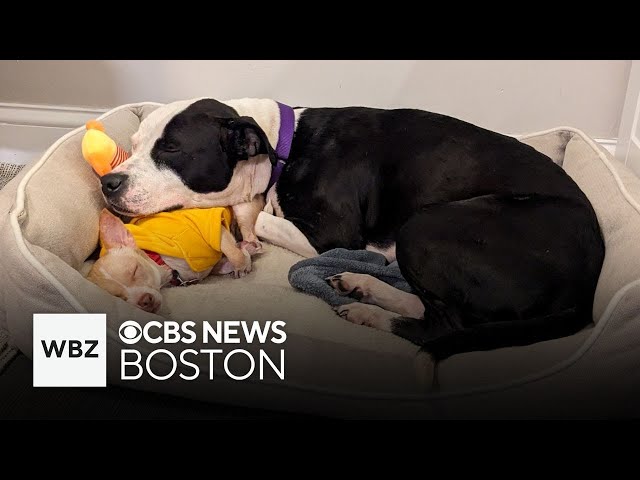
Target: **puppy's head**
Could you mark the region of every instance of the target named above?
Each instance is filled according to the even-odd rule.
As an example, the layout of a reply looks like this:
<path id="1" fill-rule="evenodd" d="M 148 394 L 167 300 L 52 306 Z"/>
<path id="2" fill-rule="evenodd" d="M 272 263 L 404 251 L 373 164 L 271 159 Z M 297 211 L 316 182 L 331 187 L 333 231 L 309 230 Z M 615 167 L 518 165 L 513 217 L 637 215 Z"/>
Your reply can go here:
<path id="1" fill-rule="evenodd" d="M 144 252 L 137 247 L 133 237 L 120 220 L 105 209 L 100 214 L 99 226 L 100 238 L 106 250 L 106 254 L 98 259 L 92 267 L 87 278 L 111 294 L 120 298 L 146 311 L 153 313 L 157 312 L 161 305 L 162 297 L 160 291 L 164 279 L 157 266 Z"/>
<path id="2" fill-rule="evenodd" d="M 206 195 L 225 190 L 231 180 L 237 163 L 259 154 L 272 154 L 266 135 L 251 117 L 240 117 L 233 108 L 212 99 L 194 101 L 176 102 L 156 109 L 142 122 L 138 131 L 132 138 L 132 157 L 102 178 L 102 190 L 105 198 L 115 211 L 130 216 L 141 216 L 178 208 L 224 206 L 216 204 L 215 195 Z M 203 204 L 202 197 L 209 198 L 208 204 Z"/>

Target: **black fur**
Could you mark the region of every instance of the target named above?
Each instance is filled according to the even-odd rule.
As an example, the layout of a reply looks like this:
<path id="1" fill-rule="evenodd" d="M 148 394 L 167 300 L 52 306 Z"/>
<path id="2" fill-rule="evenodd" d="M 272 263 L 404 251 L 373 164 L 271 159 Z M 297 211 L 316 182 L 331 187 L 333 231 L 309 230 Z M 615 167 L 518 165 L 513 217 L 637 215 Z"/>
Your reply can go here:
<path id="1" fill-rule="evenodd" d="M 171 119 L 166 126 L 161 137 L 156 142 L 151 152 L 151 157 L 159 167 L 172 169 L 193 192 L 204 193 L 224 190 L 230 181 L 234 169 L 238 161 L 245 160 L 254 155 L 272 152 L 265 134 L 251 117 L 239 117 L 234 109 L 212 99 L 204 99 L 195 102 Z"/>
<path id="2" fill-rule="evenodd" d="M 590 322 L 593 297 L 604 255 L 604 244 L 592 205 L 572 179 L 546 156 L 516 140 L 443 115 L 410 109 L 388 110 L 354 107 L 308 109 L 300 116 L 289 158 L 276 187 L 281 210 L 304 234 L 320 253 L 335 247 L 361 249 L 370 244 L 385 246 L 395 242 L 400 269 L 425 305 L 425 320 L 395 319 L 392 328 L 395 333 L 421 345 L 439 359 L 460 352 L 526 344 L 573 333 Z M 212 100 L 200 100 L 173 117 L 151 154 L 158 164 L 172 169 L 196 192 L 220 191 L 227 186 L 236 163 L 255 153 L 273 153 L 261 129 L 249 119 L 238 119 L 236 111 Z"/>
<path id="3" fill-rule="evenodd" d="M 425 306 L 425 320 L 399 319 L 393 322 L 393 332 L 423 346 L 438 359 L 460 352 L 525 344 L 574 333 L 590 322 L 593 297 L 604 255 L 604 246 L 597 220 L 589 201 L 572 179 L 546 156 L 516 140 L 443 115 L 415 110 L 382 110 L 356 107 L 308 109 L 300 117 L 288 162 L 276 187 L 282 211 L 306 236 L 319 253 L 335 247 L 360 249 L 371 243 L 381 246 L 397 241 L 397 257 L 401 271 L 418 294 Z"/>

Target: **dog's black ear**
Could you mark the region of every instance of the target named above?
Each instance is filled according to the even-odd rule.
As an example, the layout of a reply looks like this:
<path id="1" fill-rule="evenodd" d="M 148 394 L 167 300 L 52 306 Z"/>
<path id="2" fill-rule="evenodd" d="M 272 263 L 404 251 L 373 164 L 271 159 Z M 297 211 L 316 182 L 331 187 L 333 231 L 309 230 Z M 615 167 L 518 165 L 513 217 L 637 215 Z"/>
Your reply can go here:
<path id="1" fill-rule="evenodd" d="M 228 119 L 226 122 L 226 141 L 224 145 L 228 155 L 232 155 L 237 160 L 245 160 L 259 154 L 268 154 L 272 164 L 276 163 L 275 153 L 268 140 L 264 132 L 253 118 L 244 116 L 243 117 Z"/>

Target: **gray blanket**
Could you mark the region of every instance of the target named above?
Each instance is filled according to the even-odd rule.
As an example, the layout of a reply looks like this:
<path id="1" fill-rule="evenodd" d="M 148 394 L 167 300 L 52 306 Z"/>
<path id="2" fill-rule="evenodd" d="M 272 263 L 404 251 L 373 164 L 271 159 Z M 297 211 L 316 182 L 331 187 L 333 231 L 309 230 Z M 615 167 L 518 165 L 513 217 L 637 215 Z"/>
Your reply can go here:
<path id="1" fill-rule="evenodd" d="M 327 283 L 326 278 L 336 274 L 347 272 L 369 274 L 405 292 L 412 292 L 411 288 L 401 274 L 397 262 L 387 264 L 385 257 L 381 254 L 364 250 L 349 250 L 341 248 L 336 248 L 318 256 L 298 262 L 291 267 L 288 276 L 290 284 L 294 287 L 307 293 L 318 297 L 333 306 L 342 305 L 358 301 L 354 298 L 341 296 Z"/>

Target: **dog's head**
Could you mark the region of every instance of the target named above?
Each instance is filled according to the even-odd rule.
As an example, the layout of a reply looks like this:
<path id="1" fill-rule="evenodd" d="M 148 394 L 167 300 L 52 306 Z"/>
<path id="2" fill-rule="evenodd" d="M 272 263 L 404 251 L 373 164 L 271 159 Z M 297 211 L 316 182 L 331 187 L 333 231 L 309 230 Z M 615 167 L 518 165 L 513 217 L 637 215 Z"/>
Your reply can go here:
<path id="1" fill-rule="evenodd" d="M 107 253 L 98 259 L 91 268 L 87 278 L 111 294 L 120 298 L 146 311 L 153 313 L 157 312 L 161 305 L 162 297 L 160 291 L 161 286 L 172 276 L 170 271 L 162 273 L 159 267 L 147 256 L 145 252 L 138 248 L 133 237 L 120 220 L 105 209 L 100 214 L 99 226 L 100 239 Z"/>
<path id="2" fill-rule="evenodd" d="M 140 216 L 179 208 L 225 206 L 224 199 L 217 202 L 214 193 L 223 191 L 228 187 L 238 163 L 259 154 L 274 155 L 265 134 L 252 117 L 240 117 L 234 109 L 213 99 L 176 102 L 156 109 L 141 123 L 138 132 L 132 136 L 132 155 L 128 160 L 101 179 L 103 195 L 112 208 L 120 213 L 131 216 Z"/>

